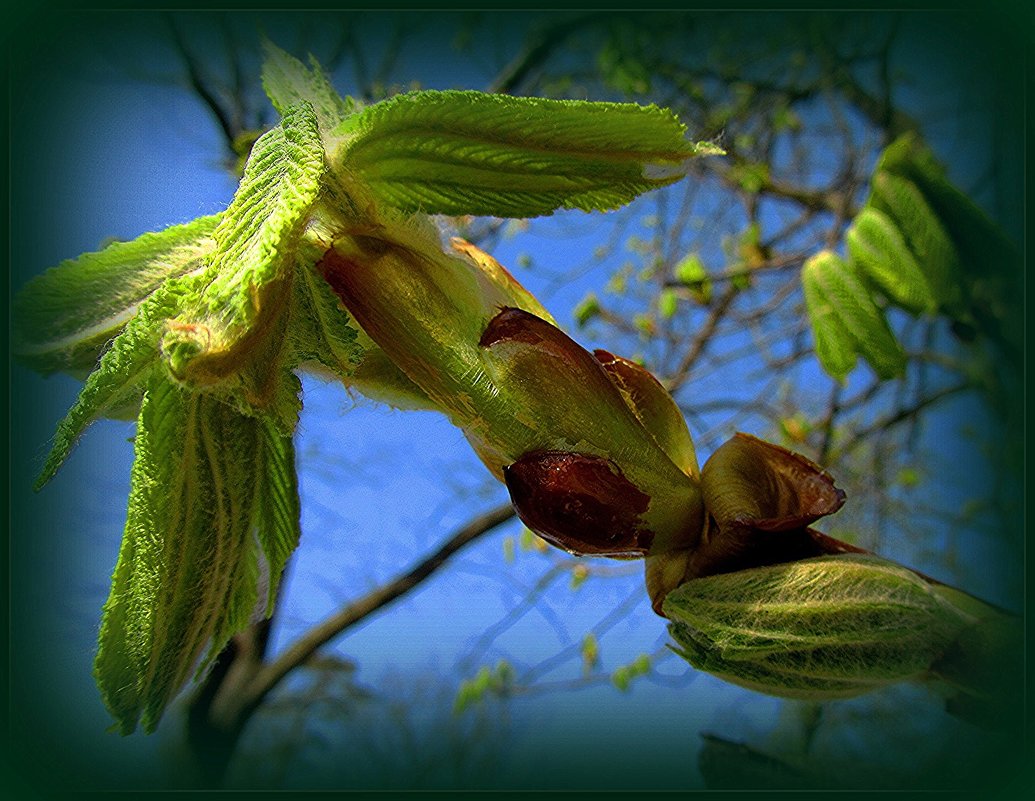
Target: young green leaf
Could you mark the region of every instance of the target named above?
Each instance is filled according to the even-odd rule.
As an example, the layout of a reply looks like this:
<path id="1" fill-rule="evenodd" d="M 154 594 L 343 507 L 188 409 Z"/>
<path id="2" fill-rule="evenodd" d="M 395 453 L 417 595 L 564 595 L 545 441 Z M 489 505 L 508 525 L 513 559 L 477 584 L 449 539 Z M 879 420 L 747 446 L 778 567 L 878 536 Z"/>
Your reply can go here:
<path id="1" fill-rule="evenodd" d="M 254 146 L 240 185 L 213 236 L 217 245 L 206 269 L 209 281 L 195 307 L 176 320 L 162 341 L 162 351 L 172 373 L 180 380 L 211 383 L 237 370 L 261 333 L 287 307 L 292 267 L 308 213 L 317 199 L 324 168 L 323 153 L 315 112 L 307 102 L 288 109 L 280 125 L 263 135 Z"/>
<path id="2" fill-rule="evenodd" d="M 573 316 L 578 327 L 583 328 L 592 320 L 600 315 L 601 309 L 599 299 L 595 293 L 589 292 L 579 303 L 573 310 Z"/>
<path id="3" fill-rule="evenodd" d="M 348 119 L 335 132 L 344 144 L 337 158 L 367 184 L 379 200 L 404 210 L 457 215 L 472 214 L 522 218 L 549 214 L 558 209 L 608 210 L 620 207 L 643 192 L 678 181 L 685 173 L 684 162 L 694 156 L 718 152 L 714 147 L 688 141 L 683 125 L 668 110 L 631 104 L 597 103 L 493 95 L 471 91 L 422 91 L 400 95 L 369 107 Z"/>
<path id="4" fill-rule="evenodd" d="M 883 171 L 878 171 L 874 176 L 870 202 L 871 206 L 885 210 L 894 220 L 925 276 L 931 292 L 939 307 L 951 315 L 957 316 L 963 313 L 962 270 L 957 249 L 941 222 L 919 188 L 911 180 Z"/>
<path id="5" fill-rule="evenodd" d="M 830 376 L 843 383 L 856 364 L 857 356 L 853 338 L 844 326 L 835 306 L 827 298 L 825 292 L 816 274 L 818 269 L 813 262 L 807 262 L 801 276 L 806 309 L 811 325 L 816 355 L 822 367 Z"/>
<path id="6" fill-rule="evenodd" d="M 12 352 L 19 361 L 42 373 L 61 371 L 80 373 L 94 369 L 105 347 L 136 313 L 139 306 L 166 280 L 198 269 L 214 247 L 213 232 L 221 219 L 219 215 L 198 218 L 187 224 L 173 226 L 156 233 L 147 233 L 129 242 L 116 242 L 97 252 L 88 253 L 64 262 L 30 281 L 15 298 L 12 305 Z"/>
<path id="7" fill-rule="evenodd" d="M 169 702 L 195 670 L 203 669 L 233 635 L 272 603 L 279 574 L 298 537 L 298 504 L 290 439 L 282 437 L 270 423 L 240 414 L 216 394 L 185 391 L 158 370 L 150 378 L 138 422 L 127 524 L 109 598 L 105 606 L 94 673 L 105 701 L 123 734 L 133 731 L 139 720 L 147 730 L 153 730 Z M 259 599 L 260 547 L 266 559 L 270 593 Z"/>
<path id="8" fill-rule="evenodd" d="M 338 378 L 344 381 L 353 371 L 362 349 L 357 340 L 358 333 L 346 311 L 327 283 L 309 268 L 297 269 L 294 279 L 290 329 L 293 347 L 300 366 L 310 362 L 320 364 Z"/>
<path id="9" fill-rule="evenodd" d="M 933 313 L 937 308 L 938 302 L 923 268 L 914 255 L 896 224 L 883 212 L 873 207 L 864 207 L 847 230 L 845 237 L 847 249 L 851 258 L 893 303 L 913 313 Z"/>
<path id="10" fill-rule="evenodd" d="M 946 171 L 918 135 L 912 133 L 901 136 L 886 148 L 878 161 L 876 173 L 885 172 L 909 181 L 916 186 L 951 240 L 958 254 L 963 287 L 960 308 L 947 303 L 946 312 L 969 327 L 974 327 L 999 346 L 1010 359 L 1018 362 L 1023 356 L 1024 320 L 1023 261 L 1021 252 L 984 210 L 949 180 Z"/>
<path id="11" fill-rule="evenodd" d="M 315 59 L 310 55 L 310 68 L 269 41 L 264 39 L 263 46 L 265 57 L 262 69 L 262 83 L 265 91 L 275 109 L 282 115 L 286 115 L 291 107 L 304 102 L 311 104 L 319 122 L 321 130 L 330 130 L 355 110 L 355 105 L 351 98 L 344 98 L 337 93 Z"/>
<path id="12" fill-rule="evenodd" d="M 842 259 L 830 251 L 823 251 L 810 258 L 803 267 L 802 280 L 807 309 L 816 343 L 817 356 L 828 373 L 842 381 L 854 365 L 856 352 L 866 359 L 880 378 L 887 379 L 900 375 L 905 367 L 905 354 L 888 326 L 887 322 L 863 284 L 855 277 Z"/>
<path id="13" fill-rule="evenodd" d="M 702 261 L 697 253 L 690 253 L 679 262 L 674 269 L 674 278 L 681 283 L 689 288 L 692 295 L 699 303 L 706 304 L 710 302 L 712 294 L 712 282 Z"/>
<path id="14" fill-rule="evenodd" d="M 672 289 L 666 288 L 659 293 L 658 300 L 658 307 L 659 313 L 662 318 L 667 320 L 672 318 L 678 310 L 678 294 Z"/>
<path id="15" fill-rule="evenodd" d="M 1017 266 L 1018 253 L 1002 230 L 975 202 L 948 179 L 945 168 L 916 133 L 907 133 L 898 138 L 884 150 L 877 162 L 875 173 L 886 172 L 911 182 L 917 187 L 953 240 L 959 251 L 962 265 L 971 274 L 1012 269 Z"/>
<path id="16" fill-rule="evenodd" d="M 124 408 L 131 397 L 140 395 L 142 383 L 158 362 L 158 340 L 166 320 L 176 315 L 187 299 L 192 296 L 197 279 L 191 275 L 168 281 L 148 298 L 103 355 L 97 368 L 89 376 L 75 403 L 57 428 L 52 447 L 35 485 L 37 490 L 43 487 L 54 475 L 70 453 L 85 428 L 94 421 Z"/>
<path id="17" fill-rule="evenodd" d="M 293 438 L 284 435 L 272 421 L 260 420 L 255 424 L 258 429 L 258 461 L 254 467 L 259 478 L 255 484 L 254 513 L 254 528 L 264 559 L 268 588 L 265 609 L 266 616 L 272 614 L 280 579 L 287 561 L 298 545 L 300 538 L 300 510 Z"/>

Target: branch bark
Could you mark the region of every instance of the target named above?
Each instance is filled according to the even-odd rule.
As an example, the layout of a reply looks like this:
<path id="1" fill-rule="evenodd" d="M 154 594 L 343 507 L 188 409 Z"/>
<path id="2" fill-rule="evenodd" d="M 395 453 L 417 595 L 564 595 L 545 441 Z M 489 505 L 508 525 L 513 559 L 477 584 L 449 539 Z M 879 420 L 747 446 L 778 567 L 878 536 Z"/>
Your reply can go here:
<path id="1" fill-rule="evenodd" d="M 513 517 L 515 513 L 509 502 L 481 515 L 462 528 L 434 552 L 402 575 L 349 604 L 322 622 L 312 627 L 275 660 L 262 668 L 255 676 L 246 691 L 246 703 L 252 707 L 257 706 L 287 674 L 304 663 L 322 646 L 343 632 L 412 590 L 443 566 L 450 557 L 464 547 Z"/>
<path id="2" fill-rule="evenodd" d="M 495 93 L 510 94 L 518 91 L 532 72 L 541 66 L 563 41 L 589 23 L 597 19 L 599 13 L 593 12 L 568 19 L 544 30 L 500 73 L 487 91 Z"/>
<path id="3" fill-rule="evenodd" d="M 203 778 L 209 783 L 218 783 L 224 775 L 247 722 L 269 694 L 286 676 L 312 659 L 321 646 L 414 589 L 440 569 L 458 551 L 512 518 L 515 512 L 508 502 L 475 518 L 459 530 L 436 550 L 399 576 L 346 606 L 307 631 L 276 659 L 267 663 L 264 658 L 272 621 L 262 621 L 236 636 L 218 658 L 212 670 L 191 702 L 187 714 L 188 747 Z"/>

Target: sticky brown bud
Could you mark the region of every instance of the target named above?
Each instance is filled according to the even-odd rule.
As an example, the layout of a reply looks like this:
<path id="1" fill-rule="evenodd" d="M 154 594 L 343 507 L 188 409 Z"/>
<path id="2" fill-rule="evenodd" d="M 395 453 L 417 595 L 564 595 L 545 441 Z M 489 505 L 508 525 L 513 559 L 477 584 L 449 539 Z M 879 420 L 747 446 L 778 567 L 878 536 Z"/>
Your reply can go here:
<path id="1" fill-rule="evenodd" d="M 540 451 L 527 454 L 504 469 L 505 480 L 518 515 L 529 528 L 554 545 L 574 554 L 632 558 L 644 556 L 654 535 L 644 527 L 640 516 L 648 509 L 650 498 L 634 486 L 610 460 L 590 455 L 555 451 Z"/>

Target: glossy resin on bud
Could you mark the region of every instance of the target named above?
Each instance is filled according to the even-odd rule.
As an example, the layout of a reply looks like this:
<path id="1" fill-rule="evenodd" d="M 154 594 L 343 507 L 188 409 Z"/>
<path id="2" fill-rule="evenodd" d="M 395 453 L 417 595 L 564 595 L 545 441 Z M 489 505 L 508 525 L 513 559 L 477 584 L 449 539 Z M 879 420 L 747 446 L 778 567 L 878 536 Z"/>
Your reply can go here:
<path id="1" fill-rule="evenodd" d="M 492 321 L 481 337 L 487 373 L 512 401 L 515 414 L 531 423 L 543 439 L 533 447 L 524 448 L 513 468 L 554 476 L 563 465 L 566 481 L 551 481 L 535 496 L 539 507 L 532 529 L 571 552 L 614 556 L 617 541 L 623 542 L 621 555 L 646 555 L 648 547 L 664 549 L 695 543 L 700 534 L 702 517 L 697 480 L 677 464 L 659 443 L 667 438 L 648 431 L 636 409 L 603 363 L 554 326 L 519 309 L 503 309 Z M 559 542 L 564 525 L 544 520 L 543 509 L 558 517 L 565 509 L 583 509 L 587 499 L 583 490 L 591 474 L 600 481 L 599 499 L 603 504 L 610 495 L 613 508 L 606 514 L 599 512 L 602 527 L 593 541 L 588 541 L 589 527 L 578 514 L 566 542 Z M 514 477 L 508 471 L 507 482 L 519 513 L 526 514 L 512 484 Z M 638 523 L 616 530 L 635 507 Z M 543 458 L 540 451 L 570 454 L 571 459 Z M 621 477 L 620 486 L 611 487 L 612 473 Z M 640 495 L 646 500 L 645 508 L 638 508 Z M 599 460 L 606 460 L 607 469 L 600 468 Z"/>
<path id="2" fill-rule="evenodd" d="M 645 526 L 641 517 L 647 510 L 650 498 L 629 481 L 613 463 L 604 458 L 565 452 L 541 451 L 527 454 L 504 469 L 505 480 L 518 516 L 527 526 L 553 545 L 576 554 L 619 558 L 644 556 L 654 536 Z"/>

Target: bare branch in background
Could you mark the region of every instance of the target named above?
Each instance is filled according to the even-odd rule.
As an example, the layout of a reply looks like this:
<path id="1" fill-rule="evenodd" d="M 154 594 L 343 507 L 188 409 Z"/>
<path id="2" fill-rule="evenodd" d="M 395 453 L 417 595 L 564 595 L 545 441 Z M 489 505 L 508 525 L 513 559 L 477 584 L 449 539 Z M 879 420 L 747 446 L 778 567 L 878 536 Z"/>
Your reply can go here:
<path id="1" fill-rule="evenodd" d="M 457 532 L 430 555 L 401 575 L 365 596 L 352 602 L 337 613 L 311 628 L 272 662 L 264 666 L 248 685 L 246 707 L 254 707 L 292 670 L 306 661 L 319 648 L 345 631 L 413 589 L 445 565 L 452 555 L 503 523 L 513 518 L 515 513 L 509 502 L 475 518 Z"/>

